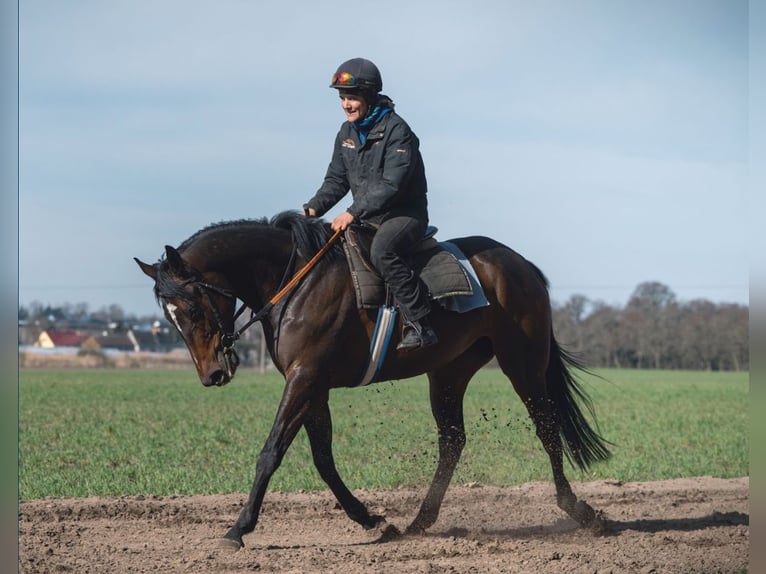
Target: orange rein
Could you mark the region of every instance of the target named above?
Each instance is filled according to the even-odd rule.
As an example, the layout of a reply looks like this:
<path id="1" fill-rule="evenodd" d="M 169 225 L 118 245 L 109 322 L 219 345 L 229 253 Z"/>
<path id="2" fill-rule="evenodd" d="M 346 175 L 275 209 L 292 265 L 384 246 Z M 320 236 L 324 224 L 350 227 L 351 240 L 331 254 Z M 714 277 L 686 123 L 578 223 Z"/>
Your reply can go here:
<path id="1" fill-rule="evenodd" d="M 338 228 L 323 247 L 298 271 L 288 283 L 269 300 L 269 306 L 272 306 L 279 302 L 313 267 L 329 250 L 341 234 L 342 230 Z"/>

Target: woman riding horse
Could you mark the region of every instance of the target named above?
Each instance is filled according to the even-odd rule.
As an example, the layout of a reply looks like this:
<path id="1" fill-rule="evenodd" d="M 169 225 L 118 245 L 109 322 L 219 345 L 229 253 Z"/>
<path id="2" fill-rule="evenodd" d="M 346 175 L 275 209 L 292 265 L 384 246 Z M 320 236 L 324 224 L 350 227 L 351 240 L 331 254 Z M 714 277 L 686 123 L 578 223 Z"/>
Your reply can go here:
<path id="1" fill-rule="evenodd" d="M 157 299 L 187 345 L 201 382 L 207 386 L 223 386 L 233 379 L 238 362 L 233 346 L 243 328 L 235 329 L 237 299 L 255 312 L 273 363 L 285 378 L 285 387 L 272 428 L 259 455 L 250 494 L 236 522 L 223 537 L 227 547 L 242 548 L 243 536 L 255 530 L 268 484 L 300 429 L 305 429 L 316 468 L 350 518 L 366 528 L 392 532 L 384 517 L 373 513 L 348 489 L 334 464 L 329 396 L 331 389 L 356 386 L 366 368 L 375 321 L 371 313 L 358 309 L 348 265 L 337 248 L 320 257 L 332 237 L 324 221 L 291 212 L 278 215 L 270 221 L 239 221 L 213 225 L 196 233 L 177 248 L 166 246 L 164 258 L 152 265 L 136 260 L 144 273 L 153 279 Z M 405 531 L 418 534 L 433 525 L 466 441 L 463 400 L 470 379 L 494 356 L 527 410 L 550 460 L 558 506 L 581 525 L 599 530 L 605 525 L 593 508 L 574 494 L 564 472 L 563 455 L 581 470 L 609 457 L 609 445 L 587 419 L 593 407 L 571 370 L 579 365 L 558 345 L 553 333 L 547 281 L 538 268 L 515 251 L 490 238 L 475 236 L 450 239 L 466 255 L 490 304 L 461 314 L 434 306 L 432 319 L 441 336 L 438 345 L 388 354 L 374 382 L 407 379 L 427 372 L 431 410 L 437 426 L 439 459 L 431 483 L 418 512 Z M 284 284 L 286 270 L 305 269 L 310 261 L 319 261 L 301 281 Z"/>
<path id="2" fill-rule="evenodd" d="M 333 76 L 330 87 L 338 90 L 346 119 L 336 137 L 332 159 L 320 189 L 304 206 L 304 212 L 310 216 L 322 216 L 351 190 L 353 198 L 351 206 L 331 222 L 332 230 L 344 230 L 353 222 L 363 223 L 376 228 L 370 251 L 371 261 L 390 288 L 405 318 L 405 329 L 397 349 L 415 349 L 436 344 L 438 339 L 428 319 L 430 305 L 426 295 L 420 287 L 419 280 L 403 258 L 423 236 L 428 223 L 426 178 L 418 139 L 404 120 L 395 112 L 392 100 L 381 93 L 382 81 L 378 68 L 370 60 L 355 58 L 342 63 Z"/>

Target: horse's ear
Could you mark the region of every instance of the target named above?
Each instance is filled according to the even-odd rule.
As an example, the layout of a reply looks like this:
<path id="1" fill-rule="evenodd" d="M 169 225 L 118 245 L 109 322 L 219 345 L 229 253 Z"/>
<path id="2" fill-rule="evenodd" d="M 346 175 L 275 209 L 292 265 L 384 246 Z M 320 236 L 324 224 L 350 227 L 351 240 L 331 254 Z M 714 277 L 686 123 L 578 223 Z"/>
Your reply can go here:
<path id="1" fill-rule="evenodd" d="M 171 246 L 167 245 L 165 247 L 167 262 L 172 273 L 177 276 L 183 276 L 186 271 L 186 266 L 179 252 Z"/>
<path id="2" fill-rule="evenodd" d="M 138 258 L 134 258 L 134 259 L 138 265 L 145 274 L 151 278 L 156 281 L 158 265 L 156 264 L 152 265 L 142 262 Z"/>

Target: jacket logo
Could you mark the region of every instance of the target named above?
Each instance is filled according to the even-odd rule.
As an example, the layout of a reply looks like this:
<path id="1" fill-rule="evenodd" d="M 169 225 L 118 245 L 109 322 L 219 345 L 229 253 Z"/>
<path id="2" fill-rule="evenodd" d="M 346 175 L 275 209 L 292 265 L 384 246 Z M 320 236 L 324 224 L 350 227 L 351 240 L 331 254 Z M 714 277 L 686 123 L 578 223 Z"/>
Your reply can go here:
<path id="1" fill-rule="evenodd" d="M 342 142 L 342 147 L 351 149 L 355 149 L 355 144 L 353 140 L 354 139 L 348 138 Z"/>

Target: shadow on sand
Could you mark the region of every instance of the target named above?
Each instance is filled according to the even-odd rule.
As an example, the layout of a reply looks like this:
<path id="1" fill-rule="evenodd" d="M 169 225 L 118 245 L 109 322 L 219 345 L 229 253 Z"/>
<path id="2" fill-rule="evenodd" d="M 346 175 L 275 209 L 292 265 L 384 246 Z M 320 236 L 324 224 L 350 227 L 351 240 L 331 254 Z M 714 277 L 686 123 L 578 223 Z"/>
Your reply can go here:
<path id="1" fill-rule="evenodd" d="M 655 533 L 665 531 L 692 531 L 721 526 L 749 526 L 749 515 L 738 512 L 729 512 L 725 513 L 715 512 L 709 515 L 698 517 L 667 519 L 642 519 L 626 521 L 613 520 L 604 515 L 605 531 L 597 534 L 608 536 L 615 536 L 627 531 L 634 531 L 648 533 Z M 526 538 L 588 531 L 583 529 L 574 521 L 568 518 L 563 518 L 551 524 L 496 530 L 483 530 L 478 531 L 456 527 L 440 533 L 433 533 L 432 536 L 467 538 L 482 536 L 494 536 L 516 538 Z"/>

